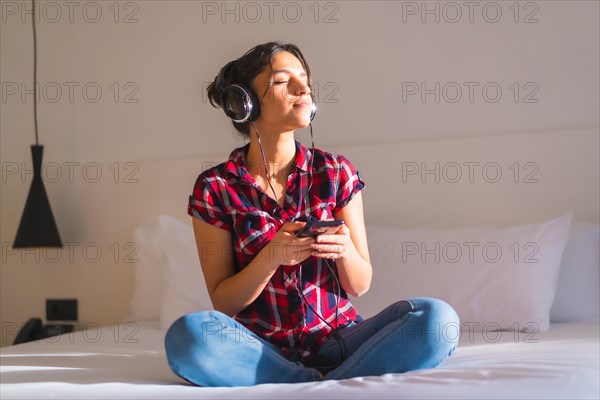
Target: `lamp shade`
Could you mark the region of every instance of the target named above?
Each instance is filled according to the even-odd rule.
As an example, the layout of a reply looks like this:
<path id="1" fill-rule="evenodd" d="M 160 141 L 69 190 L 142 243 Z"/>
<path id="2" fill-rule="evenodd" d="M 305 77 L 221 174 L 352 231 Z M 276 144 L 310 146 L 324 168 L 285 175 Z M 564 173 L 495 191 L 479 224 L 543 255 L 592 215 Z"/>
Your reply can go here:
<path id="1" fill-rule="evenodd" d="M 41 171 L 42 163 L 43 149 L 43 145 L 32 145 L 31 147 L 33 162 L 33 179 L 26 202 L 14 243 L 12 248 L 39 247 L 63 247 L 62 242 L 52 212 L 47 194 L 43 183 Z"/>

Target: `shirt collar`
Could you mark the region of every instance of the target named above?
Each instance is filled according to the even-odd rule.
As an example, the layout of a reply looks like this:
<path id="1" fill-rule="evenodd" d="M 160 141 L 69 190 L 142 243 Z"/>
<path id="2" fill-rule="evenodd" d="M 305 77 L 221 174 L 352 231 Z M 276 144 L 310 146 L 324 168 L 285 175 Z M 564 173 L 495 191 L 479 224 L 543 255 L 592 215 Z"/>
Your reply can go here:
<path id="1" fill-rule="evenodd" d="M 246 167 L 246 156 L 250 146 L 250 142 L 245 145 L 235 149 L 231 152 L 225 165 L 225 172 L 232 174 L 242 179 L 250 179 L 249 173 Z M 297 140 L 295 140 L 296 154 L 296 167 L 304 172 L 308 172 L 310 156 L 312 156 L 311 151 L 304 146 Z"/>

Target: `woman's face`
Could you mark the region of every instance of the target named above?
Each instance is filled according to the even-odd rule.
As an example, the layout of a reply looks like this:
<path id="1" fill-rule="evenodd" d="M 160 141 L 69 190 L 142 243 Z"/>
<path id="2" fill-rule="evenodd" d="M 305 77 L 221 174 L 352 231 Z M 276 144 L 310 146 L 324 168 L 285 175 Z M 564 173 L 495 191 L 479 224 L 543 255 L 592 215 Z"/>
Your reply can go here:
<path id="1" fill-rule="evenodd" d="M 274 55 L 272 62 L 272 71 L 267 65 L 263 70 L 253 81 L 254 86 L 261 104 L 261 113 L 257 122 L 267 126 L 273 130 L 288 131 L 308 126 L 310 119 L 312 100 L 310 95 L 311 91 L 308 85 L 308 77 L 300 61 L 292 54 L 286 51 L 280 51 Z"/>

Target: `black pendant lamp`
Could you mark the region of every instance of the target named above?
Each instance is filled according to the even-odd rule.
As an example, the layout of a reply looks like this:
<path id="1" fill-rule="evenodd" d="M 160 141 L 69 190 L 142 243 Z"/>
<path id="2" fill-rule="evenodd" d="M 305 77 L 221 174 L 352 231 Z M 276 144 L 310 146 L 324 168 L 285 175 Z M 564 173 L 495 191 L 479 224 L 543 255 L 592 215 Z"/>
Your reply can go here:
<path id="1" fill-rule="evenodd" d="M 32 0 L 33 41 L 34 45 L 34 97 L 33 101 L 34 109 L 35 134 L 36 144 L 31 146 L 34 175 L 14 243 L 12 248 L 41 247 L 63 247 L 62 242 L 52 212 L 47 194 L 42 179 L 42 166 L 43 146 L 38 144 L 37 103 L 37 55 L 35 13 L 35 0 Z"/>

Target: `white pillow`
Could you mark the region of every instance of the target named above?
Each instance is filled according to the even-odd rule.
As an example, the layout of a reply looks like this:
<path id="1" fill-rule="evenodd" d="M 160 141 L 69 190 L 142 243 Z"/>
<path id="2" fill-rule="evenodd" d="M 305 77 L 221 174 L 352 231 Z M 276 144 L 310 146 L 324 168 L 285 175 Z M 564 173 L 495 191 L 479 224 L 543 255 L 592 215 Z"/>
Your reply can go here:
<path id="1" fill-rule="evenodd" d="M 561 258 L 568 236 L 572 215 L 571 210 L 561 217 L 542 223 L 523 225 L 506 228 L 480 228 L 474 227 L 443 229 L 402 229 L 371 226 L 366 227 L 372 266 L 374 270 L 371 288 L 365 295 L 352 301 L 364 318 L 374 315 L 393 302 L 410 297 L 432 297 L 444 300 L 454 307 L 461 320 L 461 328 L 471 330 L 494 330 L 501 329 L 546 331 L 549 326 L 549 313 L 554 299 Z"/>
<path id="2" fill-rule="evenodd" d="M 166 330 L 179 317 L 189 313 L 205 310 L 213 309 L 208 293 L 201 268 L 192 226 L 182 222 L 172 217 L 163 215 L 159 217 L 159 224 L 161 243 L 167 258 L 167 265 L 164 269 L 165 277 L 164 293 L 160 315 L 161 328 Z"/>
<path id="3" fill-rule="evenodd" d="M 138 246 L 136 258 L 138 262 L 134 264 L 134 282 L 131 302 L 130 303 L 130 315 L 127 320 L 140 321 L 159 320 L 162 300 L 163 284 L 163 267 L 166 263 L 166 258 L 160 244 L 159 231 L 158 226 L 148 226 L 144 225 L 137 228 L 133 235 L 134 243 Z"/>
<path id="4" fill-rule="evenodd" d="M 550 314 L 551 322 L 600 321 L 600 225 L 587 222 L 572 223 L 568 241 L 563 254 L 555 299 Z"/>

